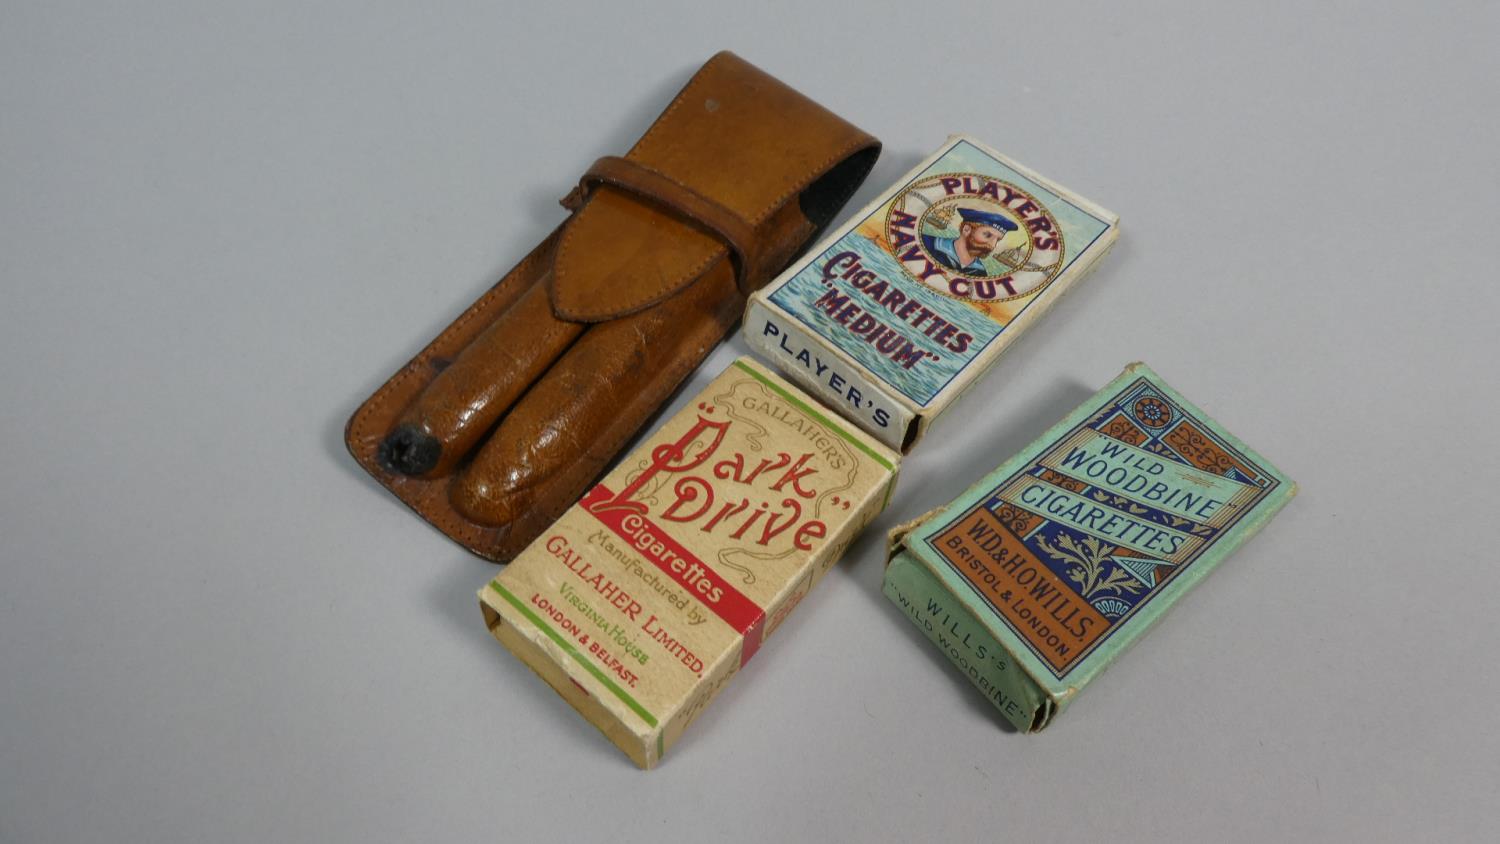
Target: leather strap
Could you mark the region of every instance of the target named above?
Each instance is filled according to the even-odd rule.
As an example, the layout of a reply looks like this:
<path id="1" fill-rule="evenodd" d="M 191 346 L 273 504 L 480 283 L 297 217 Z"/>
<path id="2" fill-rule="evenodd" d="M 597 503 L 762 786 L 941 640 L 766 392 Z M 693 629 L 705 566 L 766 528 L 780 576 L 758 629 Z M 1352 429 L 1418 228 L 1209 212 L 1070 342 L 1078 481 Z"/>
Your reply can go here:
<path id="1" fill-rule="evenodd" d="M 566 204 L 577 207 L 561 233 L 548 287 L 555 316 L 569 322 L 600 323 L 642 311 L 687 288 L 721 261 L 733 269 L 738 295 L 763 285 L 798 252 L 862 179 L 880 146 L 874 138 L 737 56 L 724 51 L 705 64 L 624 157 L 599 159 Z"/>
<path id="2" fill-rule="evenodd" d="M 747 281 L 750 275 L 750 246 L 754 237 L 754 226 L 734 211 L 663 173 L 640 162 L 617 156 L 603 156 L 596 160 L 582 176 L 578 187 L 559 201 L 562 206 L 571 211 L 580 209 L 596 186 L 602 183 L 626 190 L 673 211 L 682 217 L 716 234 L 730 250 L 736 273 L 736 284 L 747 294 L 752 292 Z"/>

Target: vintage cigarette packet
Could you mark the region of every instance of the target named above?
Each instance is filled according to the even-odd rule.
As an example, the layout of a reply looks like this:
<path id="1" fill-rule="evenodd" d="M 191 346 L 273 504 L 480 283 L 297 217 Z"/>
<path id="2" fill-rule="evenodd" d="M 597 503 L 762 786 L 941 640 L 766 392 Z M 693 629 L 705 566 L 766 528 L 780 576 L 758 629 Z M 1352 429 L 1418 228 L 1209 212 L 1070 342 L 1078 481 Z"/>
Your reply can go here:
<path id="1" fill-rule="evenodd" d="M 1078 691 L 1293 497 L 1297 485 L 1182 397 L 1139 362 L 948 506 L 893 530 L 884 593 L 1021 732 L 1044 729 Z"/>
<path id="2" fill-rule="evenodd" d="M 797 383 L 894 448 L 908 452 L 935 419 L 996 361 L 997 357 L 1094 266 L 1117 238 L 1119 217 L 966 136 L 957 135 L 750 299 L 743 328 L 749 344 Z"/>
<path id="3" fill-rule="evenodd" d="M 861 529 L 886 505 L 896 480 L 899 455 L 846 423 L 756 361 L 741 357 L 635 450 L 479 592 L 481 605 L 491 633 L 638 764 L 650 768 L 834 563 Z"/>

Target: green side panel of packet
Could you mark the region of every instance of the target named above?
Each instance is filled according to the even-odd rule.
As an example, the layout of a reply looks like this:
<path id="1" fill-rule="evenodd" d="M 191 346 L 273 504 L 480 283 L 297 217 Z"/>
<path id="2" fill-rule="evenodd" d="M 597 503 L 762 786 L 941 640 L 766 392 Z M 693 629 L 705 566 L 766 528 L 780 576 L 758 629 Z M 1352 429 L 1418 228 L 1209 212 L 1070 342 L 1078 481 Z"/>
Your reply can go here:
<path id="1" fill-rule="evenodd" d="M 1136 363 L 1020 453 L 977 483 L 951 504 L 893 532 L 884 593 L 1018 730 L 1031 733 L 1045 728 L 1084 685 L 1150 628 L 1172 605 L 1269 520 L 1296 492 L 1296 484 L 1171 388 L 1144 364 Z"/>

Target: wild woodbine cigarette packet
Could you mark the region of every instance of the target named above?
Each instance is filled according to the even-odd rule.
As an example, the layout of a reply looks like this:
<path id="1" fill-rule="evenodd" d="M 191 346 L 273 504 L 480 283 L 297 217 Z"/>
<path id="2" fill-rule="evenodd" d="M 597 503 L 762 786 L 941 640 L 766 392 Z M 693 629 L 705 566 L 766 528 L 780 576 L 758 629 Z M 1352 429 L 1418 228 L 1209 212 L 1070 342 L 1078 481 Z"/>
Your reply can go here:
<path id="1" fill-rule="evenodd" d="M 1031 733 L 1045 728 L 1082 687 L 1152 626 L 1172 605 L 1274 516 L 1293 497 L 1297 485 L 1173 390 L 1145 365 L 1138 362 L 1030 445 L 947 506 L 892 531 L 884 593 L 1018 730 Z"/>
<path id="2" fill-rule="evenodd" d="M 743 327 L 749 345 L 794 381 L 892 447 L 909 452 L 931 423 L 994 363 L 997 357 L 1095 265 L 1117 239 L 1119 217 L 964 135 L 957 135 L 750 299 Z"/>
<path id="3" fill-rule="evenodd" d="M 887 504 L 896 479 L 899 455 L 848 424 L 757 362 L 741 357 L 611 471 L 479 593 L 491 633 L 640 766 L 649 769 L 836 561 L 858 533 Z"/>

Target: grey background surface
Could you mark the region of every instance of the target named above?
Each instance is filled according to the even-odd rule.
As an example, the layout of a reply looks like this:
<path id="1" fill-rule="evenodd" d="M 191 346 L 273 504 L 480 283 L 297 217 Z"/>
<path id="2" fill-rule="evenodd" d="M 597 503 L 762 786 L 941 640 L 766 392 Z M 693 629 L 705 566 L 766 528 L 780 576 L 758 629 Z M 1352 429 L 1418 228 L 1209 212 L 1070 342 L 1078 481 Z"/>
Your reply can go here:
<path id="1" fill-rule="evenodd" d="M 1493 840 L 1500 791 L 1495 618 L 1496 353 L 1497 89 L 1494 4 L 1310 4 L 1234 9 L 1223 4 L 761 3 L 692 3 L 633 11 L 624 4 L 150 4 L 7 3 L 0 15 L 0 834 L 3 842 L 549 840 Z M 968 131 L 1122 215 L 1123 238 L 1101 268 L 1009 354 L 911 459 L 891 508 L 654 773 L 641 773 L 486 635 L 473 595 L 495 569 L 446 541 L 359 472 L 339 442 L 343 422 L 358 403 L 564 216 L 553 202 L 597 155 L 624 152 L 699 63 L 729 47 L 881 137 L 887 150 L 848 214 L 955 131 Z M 881 531 L 954 496 L 1135 359 L 1142 359 L 1303 484 L 1294 503 L 1038 737 L 1003 732 L 982 700 L 879 596 Z M 687 387 L 694 391 L 745 347 L 737 338 L 720 348 Z"/>

